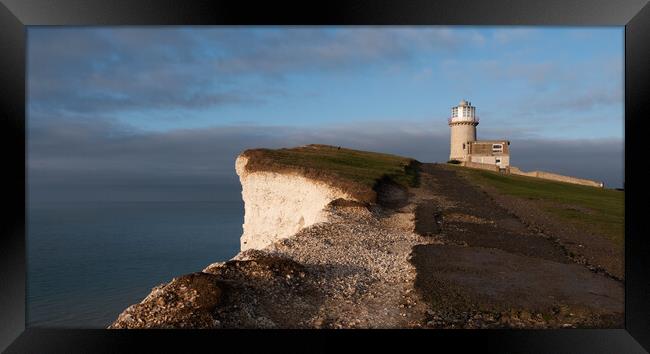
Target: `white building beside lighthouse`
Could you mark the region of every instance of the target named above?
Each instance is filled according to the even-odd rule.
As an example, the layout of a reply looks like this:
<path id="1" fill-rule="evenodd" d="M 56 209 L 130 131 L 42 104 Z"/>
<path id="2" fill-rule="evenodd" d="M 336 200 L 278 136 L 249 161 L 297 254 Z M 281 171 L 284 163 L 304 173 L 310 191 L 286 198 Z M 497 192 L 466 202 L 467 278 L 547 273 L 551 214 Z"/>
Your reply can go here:
<path id="1" fill-rule="evenodd" d="M 476 113 L 476 108 L 470 104 L 472 103 L 462 99 L 457 106 L 452 107 L 451 117 L 447 120 L 450 127 L 450 160 L 455 160 L 467 163 L 474 163 L 491 165 L 495 165 L 502 169 L 508 169 L 510 164 L 509 149 L 510 142 L 507 140 L 477 140 L 476 126 L 479 124 L 479 119 Z"/>

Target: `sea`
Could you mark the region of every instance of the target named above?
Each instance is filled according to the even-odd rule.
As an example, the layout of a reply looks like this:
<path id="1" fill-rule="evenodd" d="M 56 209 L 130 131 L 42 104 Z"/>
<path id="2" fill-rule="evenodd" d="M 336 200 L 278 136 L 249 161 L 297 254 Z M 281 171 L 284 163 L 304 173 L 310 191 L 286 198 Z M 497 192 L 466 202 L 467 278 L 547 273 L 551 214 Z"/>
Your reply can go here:
<path id="1" fill-rule="evenodd" d="M 168 282 L 174 277 L 204 269 L 209 264 L 230 259 L 239 252 L 243 218 L 243 206 L 240 189 L 229 187 L 220 192 L 211 191 L 209 200 L 119 200 L 29 201 L 27 205 L 27 231 L 26 235 L 27 257 L 27 326 L 46 328 L 107 328 L 127 306 L 140 302 L 156 285 Z"/>

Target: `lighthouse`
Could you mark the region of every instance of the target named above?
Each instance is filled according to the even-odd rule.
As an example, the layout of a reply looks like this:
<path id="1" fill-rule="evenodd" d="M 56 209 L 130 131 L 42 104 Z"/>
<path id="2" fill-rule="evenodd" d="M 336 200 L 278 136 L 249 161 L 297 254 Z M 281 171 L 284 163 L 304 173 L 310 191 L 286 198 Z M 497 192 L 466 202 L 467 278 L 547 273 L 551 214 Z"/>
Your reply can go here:
<path id="1" fill-rule="evenodd" d="M 579 184 L 603 188 L 605 184 L 601 182 L 540 171 L 523 172 L 518 168 L 510 165 L 510 141 L 506 139 L 488 140 L 477 140 L 476 128 L 480 121 L 476 113 L 476 109 L 469 101 L 462 99 L 460 103 L 452 108 L 448 123 L 450 127 L 450 153 L 449 162 L 467 167 L 509 174 L 514 174 L 540 178 L 568 183 Z"/>
<path id="2" fill-rule="evenodd" d="M 476 108 L 470 104 L 472 103 L 462 99 L 457 106 L 452 107 L 451 117 L 447 120 L 450 127 L 450 160 L 466 161 L 469 151 L 469 143 L 476 141 L 476 127 L 479 123 L 479 119 L 476 115 Z"/>
<path id="3" fill-rule="evenodd" d="M 472 106 L 471 103 L 465 100 L 461 100 L 457 106 L 452 107 L 451 117 L 447 120 L 450 127 L 450 160 L 456 160 L 462 162 L 463 165 L 482 166 L 490 169 L 495 168 L 498 170 L 508 170 L 510 163 L 510 141 L 505 139 L 495 140 L 477 140 L 476 126 L 480 123 L 476 112 L 476 107 Z"/>

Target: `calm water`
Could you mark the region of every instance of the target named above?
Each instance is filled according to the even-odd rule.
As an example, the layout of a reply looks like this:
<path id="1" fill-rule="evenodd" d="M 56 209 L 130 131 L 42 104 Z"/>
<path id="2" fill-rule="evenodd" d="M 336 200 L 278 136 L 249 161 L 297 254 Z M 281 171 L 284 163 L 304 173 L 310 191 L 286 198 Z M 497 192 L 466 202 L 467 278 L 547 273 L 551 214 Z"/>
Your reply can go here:
<path id="1" fill-rule="evenodd" d="M 151 288 L 176 276 L 201 270 L 210 263 L 229 259 L 238 252 L 243 220 L 243 202 L 234 198 L 228 200 L 212 202 L 54 202 L 29 203 L 27 241 L 28 271 L 27 278 L 27 326 L 41 327 L 105 328 L 129 305 L 140 301 L 150 292 Z"/>

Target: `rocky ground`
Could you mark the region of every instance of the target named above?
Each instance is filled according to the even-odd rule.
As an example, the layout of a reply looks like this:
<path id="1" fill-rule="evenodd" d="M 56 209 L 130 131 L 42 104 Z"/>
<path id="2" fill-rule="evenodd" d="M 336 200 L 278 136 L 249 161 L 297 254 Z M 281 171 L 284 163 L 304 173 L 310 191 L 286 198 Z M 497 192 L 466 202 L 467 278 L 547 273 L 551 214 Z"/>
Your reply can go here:
<path id="1" fill-rule="evenodd" d="M 444 165 L 424 164 L 420 177 L 420 186 L 407 191 L 387 183 L 378 194 L 379 204 L 369 207 L 352 202 L 336 201 L 329 206 L 329 221 L 306 228 L 294 236 L 260 250 L 243 251 L 231 261 L 212 264 L 202 271 L 180 277 L 155 288 L 145 300 L 126 309 L 109 328 L 494 328 L 623 327 L 623 284 L 617 278 L 570 252 L 550 232 L 541 232 L 538 223 L 533 227 L 494 198 Z"/>

